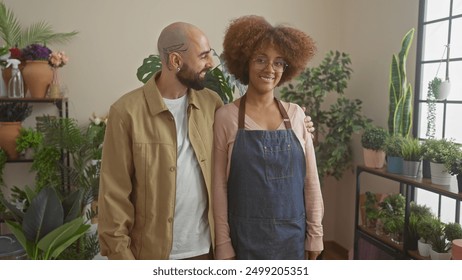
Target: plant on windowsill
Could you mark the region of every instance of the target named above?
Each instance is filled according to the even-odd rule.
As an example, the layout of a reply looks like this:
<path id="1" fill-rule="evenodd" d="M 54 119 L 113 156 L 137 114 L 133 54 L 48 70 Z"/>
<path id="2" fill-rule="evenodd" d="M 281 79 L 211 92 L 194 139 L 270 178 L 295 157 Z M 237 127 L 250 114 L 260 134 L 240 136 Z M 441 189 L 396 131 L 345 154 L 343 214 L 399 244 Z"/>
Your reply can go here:
<path id="1" fill-rule="evenodd" d="M 350 66 L 351 60 L 348 54 L 337 51 L 329 51 L 319 66 L 305 69 L 296 79 L 297 83 L 289 84 L 281 89 L 281 99 L 298 104 L 306 109 L 316 127 L 313 140 L 315 149 L 319 177 L 332 176 L 338 180 L 343 176 L 344 172 L 352 167 L 352 155 L 351 142 L 353 133 L 358 133 L 366 127 L 372 121 L 361 114 L 362 101 L 358 99 L 351 100 L 345 97 L 344 91 L 353 71 Z M 323 108 L 324 101 L 329 93 L 338 93 L 336 100 L 327 110 Z"/>
<path id="2" fill-rule="evenodd" d="M 386 130 L 380 127 L 372 125 L 368 125 L 370 126 L 366 127 L 361 137 L 361 143 L 363 147 L 363 153 L 365 166 L 375 168 L 382 168 L 385 163 L 385 154 L 384 147 L 388 134 Z"/>
<path id="3" fill-rule="evenodd" d="M 446 163 L 445 162 L 445 167 L 451 175 L 456 176 L 457 180 L 458 188 L 459 193 L 462 193 L 462 150 L 458 150 L 460 151 L 451 155 Z"/>
<path id="4" fill-rule="evenodd" d="M 403 136 L 399 134 L 389 134 L 385 142 L 384 146 L 384 150 L 386 154 L 387 158 L 387 172 L 397 174 L 401 174 L 403 167 L 402 148 L 404 140 Z"/>

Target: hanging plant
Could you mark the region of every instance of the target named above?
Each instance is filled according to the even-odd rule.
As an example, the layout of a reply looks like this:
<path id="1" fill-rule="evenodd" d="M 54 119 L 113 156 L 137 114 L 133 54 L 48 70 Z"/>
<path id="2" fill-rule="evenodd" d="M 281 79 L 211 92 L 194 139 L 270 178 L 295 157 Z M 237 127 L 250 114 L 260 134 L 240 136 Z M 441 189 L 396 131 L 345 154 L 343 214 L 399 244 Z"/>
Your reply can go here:
<path id="1" fill-rule="evenodd" d="M 436 117 L 436 101 L 439 95 L 439 87 L 441 83 L 442 82 L 440 78 L 436 77 L 434 79 L 430 81 L 428 85 L 427 98 L 428 111 L 427 112 L 427 124 L 426 137 L 432 140 L 435 136 L 436 128 L 435 129 Z"/>

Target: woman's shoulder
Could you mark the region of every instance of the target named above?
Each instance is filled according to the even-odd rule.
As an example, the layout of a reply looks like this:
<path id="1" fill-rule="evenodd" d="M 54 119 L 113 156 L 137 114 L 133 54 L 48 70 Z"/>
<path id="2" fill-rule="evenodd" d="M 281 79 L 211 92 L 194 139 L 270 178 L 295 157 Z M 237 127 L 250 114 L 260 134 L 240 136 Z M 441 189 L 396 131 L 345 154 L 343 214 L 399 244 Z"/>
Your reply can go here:
<path id="1" fill-rule="evenodd" d="M 283 106 L 286 110 L 289 117 L 302 116 L 304 117 L 305 115 L 303 110 L 298 104 L 290 102 L 282 101 L 281 99 L 281 102 Z"/>

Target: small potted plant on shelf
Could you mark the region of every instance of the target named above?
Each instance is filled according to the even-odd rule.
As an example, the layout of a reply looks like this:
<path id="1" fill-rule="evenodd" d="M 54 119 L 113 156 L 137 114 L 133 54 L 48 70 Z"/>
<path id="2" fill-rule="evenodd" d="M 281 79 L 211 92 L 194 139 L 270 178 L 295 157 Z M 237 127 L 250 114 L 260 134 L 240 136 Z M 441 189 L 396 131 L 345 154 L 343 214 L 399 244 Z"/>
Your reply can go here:
<path id="1" fill-rule="evenodd" d="M 445 232 L 445 224 L 438 219 L 434 218 L 431 223 L 431 235 L 429 236 L 429 240 L 431 244 L 430 256 L 432 260 L 449 260 L 451 256 L 449 252 L 451 243 L 447 239 Z"/>
<path id="2" fill-rule="evenodd" d="M 425 216 L 421 219 L 417 225 L 417 233 L 419 237 L 418 244 L 418 250 L 419 254 L 423 257 L 429 257 L 431 248 L 430 238 L 432 234 L 432 230 L 434 221 L 432 221 L 436 219 L 432 216 Z"/>
<path id="3" fill-rule="evenodd" d="M 418 176 L 420 169 L 422 157 L 421 145 L 419 139 L 414 138 L 410 137 L 405 138 L 403 143 L 401 152 L 403 160 L 403 168 L 402 175 L 414 178 Z"/>
<path id="4" fill-rule="evenodd" d="M 451 181 L 452 176 L 444 165 L 449 163 L 454 156 L 460 152 L 460 148 L 454 141 L 442 138 L 444 139 L 427 139 L 423 144 L 423 158 L 430 161 L 431 173 L 431 179 L 432 183 L 442 185 L 449 185 Z"/>
<path id="5" fill-rule="evenodd" d="M 433 215 L 430 208 L 427 206 L 418 204 L 413 201 L 409 204 L 410 207 L 410 211 L 408 229 L 408 250 L 417 250 L 418 246 L 419 234 L 418 226 L 423 220 L 431 218 Z"/>
<path id="6" fill-rule="evenodd" d="M 404 140 L 403 136 L 399 134 L 391 134 L 393 135 L 388 135 L 384 145 L 384 150 L 386 154 L 387 162 L 387 172 L 397 174 L 401 174 L 403 167 L 402 148 Z"/>
<path id="7" fill-rule="evenodd" d="M 0 146 L 5 151 L 7 155 L 9 160 L 15 160 L 18 158 L 18 154 L 16 150 L 16 139 L 22 126 L 22 122 L 32 113 L 32 106 L 27 103 L 19 102 L 2 102 L 0 105 Z"/>
<path id="8" fill-rule="evenodd" d="M 447 162 L 445 163 L 445 167 L 451 175 L 453 175 L 457 177 L 458 190 L 460 194 L 462 191 L 462 151 L 458 151 L 460 152 L 453 154 L 449 157 Z"/>
<path id="9" fill-rule="evenodd" d="M 375 228 L 379 217 L 378 200 L 378 195 L 368 191 L 365 194 L 365 199 L 364 208 L 366 220 L 366 226 L 369 228 Z"/>
<path id="10" fill-rule="evenodd" d="M 38 148 L 42 142 L 43 140 L 43 135 L 38 131 L 32 128 L 24 128 L 24 127 L 20 129 L 19 137 L 16 140 L 16 149 L 18 153 L 22 153 L 26 159 L 32 159 L 34 153 Z"/>
<path id="11" fill-rule="evenodd" d="M 365 129 L 363 134 L 361 138 L 361 143 L 363 147 L 363 151 L 364 159 L 365 166 L 373 168 L 383 168 L 385 161 L 385 155 L 384 146 L 388 135 L 385 129 L 376 126 L 370 125 Z"/>
<path id="12" fill-rule="evenodd" d="M 389 195 L 383 199 L 383 201 L 379 203 L 379 216 L 382 223 L 384 232 L 387 234 L 389 234 L 392 240 L 397 243 L 401 243 L 403 235 L 404 227 L 405 200 L 404 196 L 399 193 Z"/>
<path id="13" fill-rule="evenodd" d="M 23 74 L 24 81 L 29 91 L 31 97 L 36 98 L 44 98 L 47 92 L 48 88 L 52 81 L 53 77 L 53 72 L 51 67 L 49 64 L 49 57 L 52 52 L 49 48 L 44 45 L 38 44 L 33 44 L 26 46 L 22 51 L 23 59 L 27 62 L 22 72 Z"/>

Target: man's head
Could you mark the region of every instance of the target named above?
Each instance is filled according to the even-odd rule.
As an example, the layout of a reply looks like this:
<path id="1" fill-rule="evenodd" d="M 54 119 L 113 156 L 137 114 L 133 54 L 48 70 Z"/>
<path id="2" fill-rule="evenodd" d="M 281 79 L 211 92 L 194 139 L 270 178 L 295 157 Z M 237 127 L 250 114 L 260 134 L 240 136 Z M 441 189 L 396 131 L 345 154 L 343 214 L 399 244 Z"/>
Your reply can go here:
<path id="1" fill-rule="evenodd" d="M 162 64 L 162 72 L 169 72 L 175 75 L 179 82 L 188 88 L 199 90 L 204 88 L 205 73 L 213 67 L 212 52 L 208 39 L 202 31 L 193 25 L 182 22 L 177 22 L 169 25 L 162 30 L 158 40 L 158 49 Z"/>

